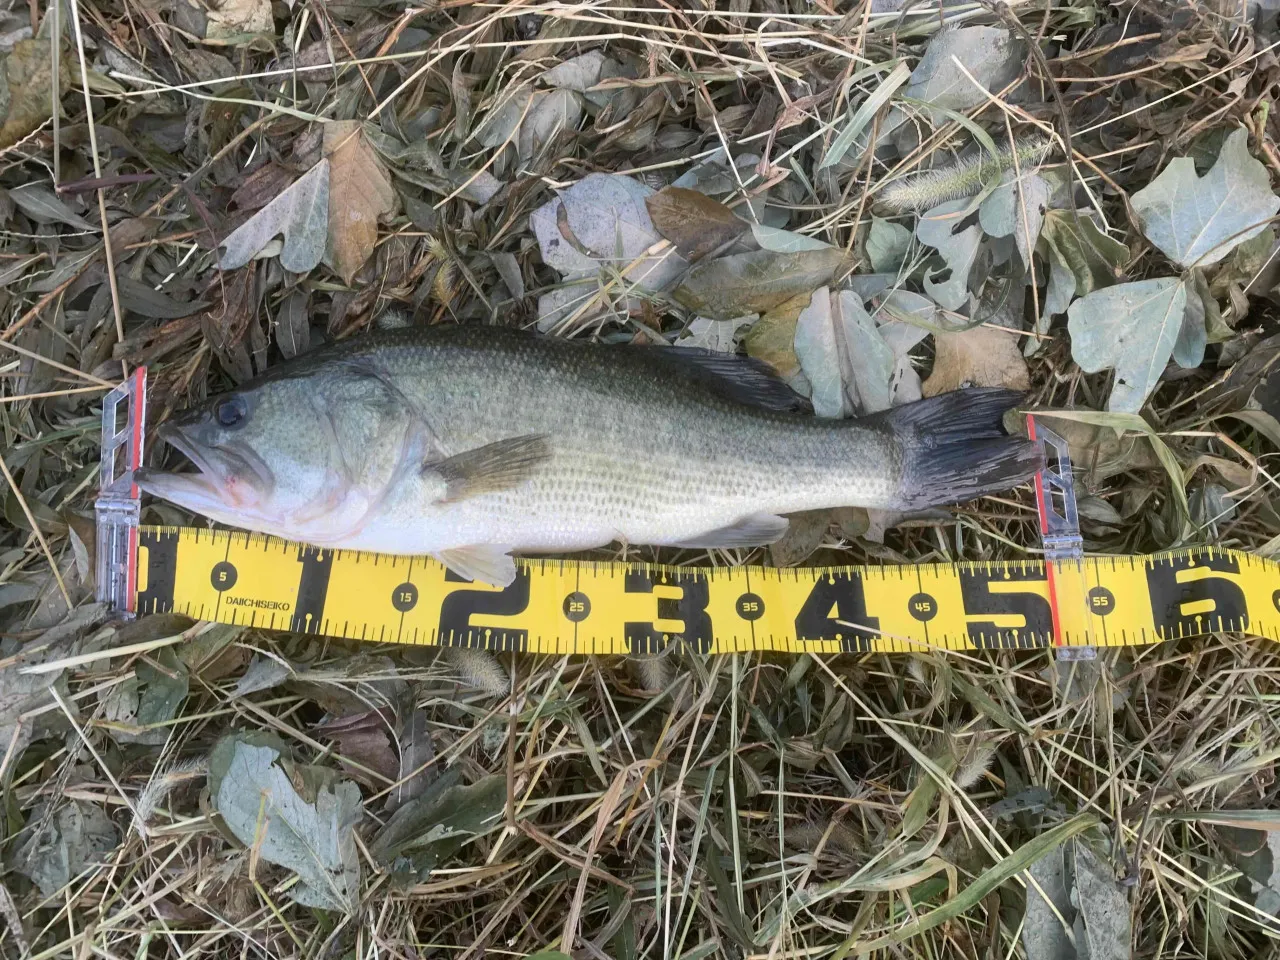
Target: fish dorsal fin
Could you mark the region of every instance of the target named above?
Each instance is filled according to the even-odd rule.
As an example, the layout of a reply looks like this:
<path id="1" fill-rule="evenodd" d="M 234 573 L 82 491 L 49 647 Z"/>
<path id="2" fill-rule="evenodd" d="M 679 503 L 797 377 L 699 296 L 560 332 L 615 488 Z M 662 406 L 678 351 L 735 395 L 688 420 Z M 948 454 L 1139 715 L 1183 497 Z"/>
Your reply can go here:
<path id="1" fill-rule="evenodd" d="M 783 412 L 808 412 L 811 408 L 808 401 L 786 384 L 767 364 L 754 358 L 698 348 L 673 347 L 659 350 L 657 354 L 689 369 L 699 380 L 728 399 L 765 409 Z"/>
<path id="2" fill-rule="evenodd" d="M 434 555 L 439 561 L 456 574 L 474 582 L 481 582 L 504 588 L 514 582 L 516 575 L 515 563 L 506 548 L 488 545 L 473 546 L 441 551 Z"/>
<path id="3" fill-rule="evenodd" d="M 480 494 L 508 489 L 524 481 L 537 466 L 545 462 L 551 455 L 550 442 L 545 435 L 538 434 L 509 438 L 469 450 L 443 460 L 427 463 L 422 469 L 424 474 L 433 475 L 445 484 L 442 500 L 446 502 L 462 500 Z"/>

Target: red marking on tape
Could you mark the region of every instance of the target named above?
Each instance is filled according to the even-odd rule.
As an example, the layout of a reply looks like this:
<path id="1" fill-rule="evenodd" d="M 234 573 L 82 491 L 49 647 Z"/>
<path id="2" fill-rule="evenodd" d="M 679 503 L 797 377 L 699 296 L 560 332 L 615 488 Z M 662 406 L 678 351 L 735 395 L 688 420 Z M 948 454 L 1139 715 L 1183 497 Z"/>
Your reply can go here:
<path id="1" fill-rule="evenodd" d="M 1045 565 L 1054 636 L 1054 646 L 1063 646 L 1056 589 L 1054 561 L 1046 556 Z M 1043 469 L 1035 474 L 1034 479 L 1042 537 L 1048 529 L 1048 510 L 1042 475 Z M 1029 439 L 1033 441 L 1037 439 L 1034 415 L 1028 414 L 1027 418 Z"/>

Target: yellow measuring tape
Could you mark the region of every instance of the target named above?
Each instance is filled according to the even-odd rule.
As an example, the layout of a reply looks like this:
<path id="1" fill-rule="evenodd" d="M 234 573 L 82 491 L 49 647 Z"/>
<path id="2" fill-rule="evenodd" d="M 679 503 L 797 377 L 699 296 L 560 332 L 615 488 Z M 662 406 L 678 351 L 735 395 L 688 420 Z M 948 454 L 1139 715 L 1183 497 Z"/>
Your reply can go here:
<path id="1" fill-rule="evenodd" d="M 1074 560 L 775 569 L 760 567 L 685 567 L 558 560 L 517 560 L 518 579 L 504 589 L 467 582 L 429 559 L 312 548 L 265 536 L 232 531 L 143 526 L 139 532 L 135 612 L 173 612 L 204 620 L 380 642 L 463 646 L 553 654 L 653 654 L 676 642 L 701 652 L 901 652 L 931 648 L 956 650 L 1134 646 L 1215 632 L 1245 632 L 1280 641 L 1280 566 L 1247 553 L 1213 548 L 1186 549 L 1149 557 L 1111 557 Z"/>

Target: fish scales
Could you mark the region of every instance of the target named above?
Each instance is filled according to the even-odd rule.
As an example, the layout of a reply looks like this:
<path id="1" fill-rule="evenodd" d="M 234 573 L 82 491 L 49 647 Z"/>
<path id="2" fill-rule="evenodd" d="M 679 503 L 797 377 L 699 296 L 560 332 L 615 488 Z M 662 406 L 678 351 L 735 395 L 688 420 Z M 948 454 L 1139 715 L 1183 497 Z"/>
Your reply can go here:
<path id="1" fill-rule="evenodd" d="M 515 575 L 509 551 L 568 551 L 622 542 L 659 545 L 746 546 L 773 542 L 786 530 L 785 514 L 836 506 L 903 508 L 961 500 L 1022 482 L 1038 467 L 1038 452 L 1028 441 L 1004 436 L 998 420 L 1017 397 L 1004 391 L 962 391 L 859 420 L 825 420 L 794 412 L 796 396 L 752 361 L 673 348 L 568 341 L 488 327 L 407 329 L 365 336 L 325 347 L 168 422 L 160 433 L 198 465 L 199 474 L 141 473 L 143 488 L 222 522 L 317 544 L 403 554 L 434 554 L 462 574 L 499 583 Z"/>

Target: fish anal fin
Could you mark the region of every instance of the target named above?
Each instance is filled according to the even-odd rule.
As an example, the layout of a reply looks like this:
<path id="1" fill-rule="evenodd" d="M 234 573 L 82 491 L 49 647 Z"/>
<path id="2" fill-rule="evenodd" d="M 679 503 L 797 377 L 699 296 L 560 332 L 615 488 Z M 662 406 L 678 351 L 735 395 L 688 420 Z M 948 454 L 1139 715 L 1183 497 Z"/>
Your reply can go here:
<path id="1" fill-rule="evenodd" d="M 504 588 L 514 582 L 517 573 L 514 560 L 505 547 L 487 545 L 472 546 L 440 551 L 433 556 L 456 574 L 475 582 L 481 582 Z"/>
<path id="2" fill-rule="evenodd" d="M 422 469 L 424 474 L 433 475 L 445 484 L 443 501 L 457 501 L 481 494 L 512 488 L 527 479 L 536 467 L 551 457 L 550 442 L 546 436 L 538 434 L 509 438 L 469 450 L 443 460 L 427 463 Z"/>
<path id="3" fill-rule="evenodd" d="M 786 533 L 789 523 L 785 517 L 769 514 L 750 514 L 727 526 L 711 530 L 672 545 L 680 547 L 701 549 L 720 548 L 740 548 L 762 546 L 776 542 Z"/>

